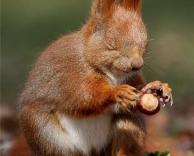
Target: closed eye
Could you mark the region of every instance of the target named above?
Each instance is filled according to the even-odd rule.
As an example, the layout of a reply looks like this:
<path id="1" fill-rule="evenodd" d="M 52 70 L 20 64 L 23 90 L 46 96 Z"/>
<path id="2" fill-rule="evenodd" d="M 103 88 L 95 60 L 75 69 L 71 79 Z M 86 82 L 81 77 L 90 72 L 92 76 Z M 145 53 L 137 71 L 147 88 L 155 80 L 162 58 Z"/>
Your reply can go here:
<path id="1" fill-rule="evenodd" d="M 110 44 L 106 42 L 105 41 L 105 46 L 106 46 L 108 50 L 116 50 L 117 48 Z"/>

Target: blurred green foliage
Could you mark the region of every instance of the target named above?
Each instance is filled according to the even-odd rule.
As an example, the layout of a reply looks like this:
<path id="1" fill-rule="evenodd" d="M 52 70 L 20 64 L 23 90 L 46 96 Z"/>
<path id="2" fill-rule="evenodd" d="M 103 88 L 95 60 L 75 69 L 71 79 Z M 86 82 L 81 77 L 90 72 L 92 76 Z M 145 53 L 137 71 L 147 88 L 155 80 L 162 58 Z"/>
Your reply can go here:
<path id="1" fill-rule="evenodd" d="M 2 50 L 1 83 L 1 103 L 15 104 L 18 96 L 22 88 L 33 63 L 43 49 L 50 43 L 62 35 L 72 31 L 78 30 L 81 25 L 83 25 L 89 13 L 90 0 L 16 0 L 2 0 L 1 19 L 1 38 Z M 194 0 L 184 0 L 143 0 L 143 12 L 144 20 L 148 28 L 150 35 L 150 44 L 144 70 L 145 76 L 148 81 L 157 80 L 161 80 L 170 83 L 172 86 L 174 91 L 175 101 L 180 104 L 187 98 L 190 102 L 194 103 L 194 49 Z"/>
<path id="2" fill-rule="evenodd" d="M 170 152 L 167 150 L 161 153 L 159 152 L 152 153 L 148 155 L 150 156 L 170 156 Z"/>

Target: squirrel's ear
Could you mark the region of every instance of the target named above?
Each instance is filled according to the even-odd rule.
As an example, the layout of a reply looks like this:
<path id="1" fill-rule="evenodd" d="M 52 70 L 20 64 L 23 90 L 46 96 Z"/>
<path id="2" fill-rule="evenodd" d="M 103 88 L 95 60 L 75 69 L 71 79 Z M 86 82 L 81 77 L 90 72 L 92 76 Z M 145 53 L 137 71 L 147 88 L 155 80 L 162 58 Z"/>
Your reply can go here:
<path id="1" fill-rule="evenodd" d="M 116 0 L 93 0 L 93 2 L 91 12 L 91 16 L 96 18 L 99 19 L 103 19 L 110 15 L 111 15 L 112 11 L 113 13 L 113 9 L 115 1 Z"/>
<path id="2" fill-rule="evenodd" d="M 95 17 L 99 19 L 103 19 L 107 17 L 111 17 L 109 16 L 115 11 L 113 10 L 117 8 L 115 7 L 119 5 L 127 9 L 128 10 L 133 11 L 139 13 L 141 12 L 141 0 L 93 0 L 92 8 L 91 13 L 92 17 Z"/>
<path id="3" fill-rule="evenodd" d="M 122 2 L 121 1 L 122 6 L 126 7 L 125 8 L 133 11 L 139 13 L 141 12 L 141 0 L 121 0 Z"/>

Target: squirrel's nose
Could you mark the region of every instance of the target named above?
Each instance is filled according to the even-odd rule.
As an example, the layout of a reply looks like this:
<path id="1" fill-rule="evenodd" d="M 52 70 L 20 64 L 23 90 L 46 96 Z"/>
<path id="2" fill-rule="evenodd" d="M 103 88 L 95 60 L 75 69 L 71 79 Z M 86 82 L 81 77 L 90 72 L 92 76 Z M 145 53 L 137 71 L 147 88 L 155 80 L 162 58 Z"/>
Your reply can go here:
<path id="1" fill-rule="evenodd" d="M 131 64 L 132 70 L 140 70 L 142 67 L 144 63 L 144 61 L 142 57 L 136 57 L 131 60 Z"/>

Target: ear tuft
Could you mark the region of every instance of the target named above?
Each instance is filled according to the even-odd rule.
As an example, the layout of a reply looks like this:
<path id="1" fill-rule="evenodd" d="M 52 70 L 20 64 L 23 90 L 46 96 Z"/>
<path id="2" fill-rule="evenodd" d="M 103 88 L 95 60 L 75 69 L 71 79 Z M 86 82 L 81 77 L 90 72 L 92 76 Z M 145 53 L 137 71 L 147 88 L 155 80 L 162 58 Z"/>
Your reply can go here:
<path id="1" fill-rule="evenodd" d="M 106 16 L 110 15 L 110 14 L 112 11 L 114 4 L 115 0 L 93 0 L 92 8 L 91 10 L 91 14 L 93 17 L 102 18 L 106 17 Z"/>
<path id="2" fill-rule="evenodd" d="M 109 17 L 114 10 L 116 5 L 120 5 L 124 7 L 129 10 L 132 10 L 138 13 L 142 12 L 141 11 L 141 0 L 93 0 L 92 8 L 91 13 L 92 16 L 95 17 L 101 17 L 99 18 Z"/>
<path id="3" fill-rule="evenodd" d="M 134 11 L 139 13 L 141 10 L 141 0 L 122 0 L 122 5 L 127 9 L 134 10 Z"/>

